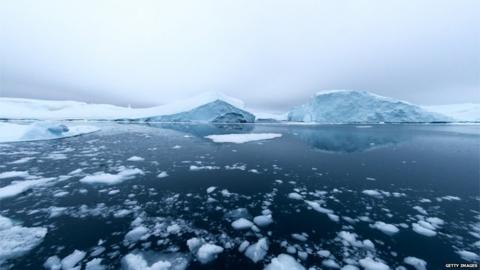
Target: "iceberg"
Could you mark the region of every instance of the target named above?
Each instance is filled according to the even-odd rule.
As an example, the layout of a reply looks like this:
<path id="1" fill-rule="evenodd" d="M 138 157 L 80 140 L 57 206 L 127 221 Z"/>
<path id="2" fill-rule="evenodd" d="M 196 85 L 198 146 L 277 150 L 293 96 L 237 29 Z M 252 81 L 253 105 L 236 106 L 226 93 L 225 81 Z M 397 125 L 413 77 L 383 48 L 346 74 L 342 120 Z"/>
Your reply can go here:
<path id="1" fill-rule="evenodd" d="M 19 124 L 0 122 L 0 142 L 14 142 L 27 141 L 46 140 L 63 138 L 76 136 L 94 132 L 99 130 L 99 128 L 92 126 L 86 126 L 68 125 L 60 123 L 47 121 L 40 121 L 29 124 Z"/>
<path id="2" fill-rule="evenodd" d="M 457 121 L 462 122 L 480 122 L 480 104 L 468 103 L 462 104 L 451 104 L 447 105 L 425 106 L 421 106 L 427 110 L 435 113 L 439 113 L 447 116 Z"/>
<path id="3" fill-rule="evenodd" d="M 40 100 L 16 98 L 0 98 L 0 119 L 19 119 L 42 120 L 105 120 L 155 122 L 197 122 L 230 123 L 247 123 L 255 121 L 255 116 L 243 109 L 245 104 L 242 101 L 228 96 L 219 92 L 211 91 L 184 100 L 163 105 L 146 108 L 135 108 L 117 106 L 105 104 L 90 104 L 82 102 L 72 101 L 62 101 Z"/>
<path id="4" fill-rule="evenodd" d="M 387 122 L 391 123 L 414 122 L 434 122 L 449 121 L 453 119 L 443 115 L 428 111 L 419 106 L 410 103 L 381 96 L 366 91 L 350 90 L 333 90 L 319 92 L 307 103 L 297 107 L 288 112 L 288 121 L 327 123 L 335 124 L 352 123 L 382 123 Z"/>

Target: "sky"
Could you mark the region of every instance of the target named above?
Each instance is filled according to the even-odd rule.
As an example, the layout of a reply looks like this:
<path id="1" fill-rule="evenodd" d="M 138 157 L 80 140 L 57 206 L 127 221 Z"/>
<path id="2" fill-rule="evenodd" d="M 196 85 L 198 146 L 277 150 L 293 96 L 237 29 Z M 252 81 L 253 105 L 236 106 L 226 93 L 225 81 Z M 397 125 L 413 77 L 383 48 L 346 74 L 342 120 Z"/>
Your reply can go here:
<path id="1" fill-rule="evenodd" d="M 206 91 L 218 91 L 245 101 L 248 107 L 275 112 L 285 111 L 304 102 L 318 91 L 330 89 L 361 89 L 423 105 L 480 102 L 480 1 L 476 0 L 362 0 L 339 0 L 335 1 L 309 0 L 217 0 L 133 1 L 109 0 L 56 1 L 16 0 L 0 2 L 0 96 L 81 101 L 139 107 L 164 104 Z"/>

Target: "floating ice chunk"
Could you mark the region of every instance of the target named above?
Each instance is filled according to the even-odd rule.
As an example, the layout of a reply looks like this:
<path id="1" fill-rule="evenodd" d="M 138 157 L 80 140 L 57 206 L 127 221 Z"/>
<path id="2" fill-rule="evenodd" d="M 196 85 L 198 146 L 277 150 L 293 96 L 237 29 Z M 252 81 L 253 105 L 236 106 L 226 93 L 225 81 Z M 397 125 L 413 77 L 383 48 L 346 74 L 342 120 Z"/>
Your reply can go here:
<path id="1" fill-rule="evenodd" d="M 32 157 L 23 157 L 25 158 L 21 158 L 17 160 L 10 162 L 8 163 L 11 164 L 23 164 L 28 162 L 36 158 Z"/>
<path id="2" fill-rule="evenodd" d="M 92 126 L 68 126 L 60 123 L 39 121 L 31 124 L 25 125 L 6 123 L 0 123 L 0 142 L 9 142 L 28 141 L 43 140 L 56 139 L 75 136 L 88 133 L 94 132 L 100 129 Z"/>
<path id="3" fill-rule="evenodd" d="M 333 210 L 322 207 L 318 202 L 305 200 L 306 203 L 314 210 L 321 213 L 326 214 L 333 214 Z"/>
<path id="4" fill-rule="evenodd" d="M 304 242 L 308 240 L 308 235 L 305 233 L 300 234 L 296 233 L 292 233 L 294 234 L 291 234 L 292 238 L 293 238 L 299 241 Z"/>
<path id="5" fill-rule="evenodd" d="M 173 225 L 169 225 L 166 230 L 167 230 L 167 233 L 172 234 L 177 234 L 181 231 L 181 227 L 177 224 L 171 224 Z"/>
<path id="6" fill-rule="evenodd" d="M 475 262 L 480 260 L 480 256 L 477 254 L 473 252 L 465 250 L 460 250 L 455 252 L 463 259 L 470 262 Z"/>
<path id="7" fill-rule="evenodd" d="M 346 265 L 342 267 L 341 270 L 359 270 L 359 268 L 353 265 Z"/>
<path id="8" fill-rule="evenodd" d="M 331 254 L 331 252 L 327 250 L 321 250 L 316 253 L 321 257 L 324 257 L 325 258 L 330 256 Z"/>
<path id="9" fill-rule="evenodd" d="M 215 191 L 216 187 L 212 186 L 208 188 L 207 188 L 206 192 L 209 193 L 213 193 L 211 192 Z"/>
<path id="10" fill-rule="evenodd" d="M 273 223 L 272 215 L 262 215 L 254 217 L 253 222 L 257 225 L 261 227 L 265 227 Z"/>
<path id="11" fill-rule="evenodd" d="M 238 230 L 249 229 L 253 226 L 253 223 L 251 221 L 244 218 L 239 218 L 231 223 L 231 225 L 234 229 Z"/>
<path id="12" fill-rule="evenodd" d="M 390 270 L 390 267 L 382 262 L 378 261 L 375 260 L 369 257 L 365 257 L 367 258 L 361 259 L 359 260 L 359 264 L 366 270 Z"/>
<path id="13" fill-rule="evenodd" d="M 79 262 L 85 258 L 86 254 L 86 252 L 78 250 L 74 250 L 72 253 L 61 260 L 62 269 L 70 269 L 76 266 Z"/>
<path id="14" fill-rule="evenodd" d="M 378 221 L 371 225 L 371 227 L 379 230 L 388 235 L 393 235 L 399 232 L 399 230 L 396 226 L 379 221 Z"/>
<path id="15" fill-rule="evenodd" d="M 413 209 L 414 209 L 420 213 L 424 215 L 427 215 L 428 214 L 426 210 L 420 206 L 414 206 Z"/>
<path id="16" fill-rule="evenodd" d="M 45 184 L 54 179 L 52 178 L 46 178 L 44 179 L 31 180 L 17 181 L 13 182 L 10 184 L 1 188 L 0 189 L 0 200 L 3 199 L 16 196 L 36 186 L 40 185 Z"/>
<path id="17" fill-rule="evenodd" d="M 127 241 L 129 243 L 134 243 L 138 241 L 144 237 L 150 231 L 144 226 L 138 226 L 128 232 L 125 236 L 125 241 Z"/>
<path id="18" fill-rule="evenodd" d="M 0 173 L 0 179 L 13 178 L 26 178 L 30 176 L 28 172 L 26 171 L 6 171 L 8 172 L 4 172 Z"/>
<path id="19" fill-rule="evenodd" d="M 251 245 L 246 249 L 245 254 L 245 255 L 255 263 L 256 263 L 262 260 L 266 255 L 268 251 L 268 246 L 267 239 L 265 238 L 260 238 L 256 243 Z"/>
<path id="20" fill-rule="evenodd" d="M 60 270 L 61 268 L 62 267 L 60 258 L 57 256 L 52 256 L 48 258 L 47 259 L 42 266 L 48 270 Z"/>
<path id="21" fill-rule="evenodd" d="M 381 192 L 380 192 L 376 190 L 363 190 L 362 192 L 363 194 L 371 196 L 377 198 L 381 198 L 383 197 Z"/>
<path id="22" fill-rule="evenodd" d="M 370 177 L 366 177 L 366 180 L 372 181 L 376 181 L 376 178 Z"/>
<path id="23" fill-rule="evenodd" d="M 436 229 L 437 228 L 441 226 L 444 225 L 444 221 L 441 219 L 437 217 L 430 217 L 426 219 L 426 221 L 433 225 Z"/>
<path id="24" fill-rule="evenodd" d="M 105 268 L 102 264 L 101 266 L 102 259 L 98 258 L 95 258 L 86 263 L 86 267 L 85 270 L 104 270 Z"/>
<path id="25" fill-rule="evenodd" d="M 151 253 L 147 253 L 143 254 L 139 253 L 129 253 L 122 259 L 122 263 L 123 269 L 128 270 L 183 270 L 187 268 L 189 261 L 183 254 L 179 253 L 167 253 L 163 254 Z"/>
<path id="26" fill-rule="evenodd" d="M 240 245 L 238 249 L 238 251 L 243 253 L 248 246 L 250 245 L 249 241 L 245 240 L 246 241 L 243 241 Z"/>
<path id="27" fill-rule="evenodd" d="M 290 199 L 301 200 L 303 199 L 303 196 L 295 192 L 291 192 L 293 193 L 289 193 L 288 196 Z"/>
<path id="28" fill-rule="evenodd" d="M 168 176 L 168 173 L 165 171 L 160 172 L 157 176 L 157 178 L 164 178 Z"/>
<path id="29" fill-rule="evenodd" d="M 292 256 L 285 254 L 281 254 L 277 256 L 278 257 L 272 259 L 270 263 L 263 269 L 266 270 L 305 270 L 305 268 L 295 260 Z"/>
<path id="30" fill-rule="evenodd" d="M 225 250 L 221 247 L 213 244 L 207 243 L 205 243 L 198 249 L 197 254 L 197 259 L 203 264 L 209 263 L 210 262 L 216 259 L 217 255 Z"/>
<path id="31" fill-rule="evenodd" d="M 190 251 L 192 252 L 196 252 L 199 248 L 204 242 L 204 240 L 200 238 L 198 238 L 194 237 L 196 238 L 191 238 L 187 240 L 187 245 Z"/>
<path id="32" fill-rule="evenodd" d="M 282 136 L 282 134 L 276 133 L 248 133 L 246 134 L 231 134 L 213 135 L 205 136 L 205 138 L 207 138 L 217 143 L 234 143 L 239 144 L 254 141 L 271 139 L 278 138 Z"/>
<path id="33" fill-rule="evenodd" d="M 340 268 L 339 264 L 336 261 L 332 259 L 326 259 L 322 261 L 322 265 L 328 268 Z"/>
<path id="34" fill-rule="evenodd" d="M 127 159 L 129 161 L 144 161 L 144 158 L 137 156 L 133 156 Z"/>
<path id="35" fill-rule="evenodd" d="M 192 171 L 207 170 L 216 170 L 221 168 L 217 166 L 202 166 L 190 165 L 189 169 Z"/>
<path id="36" fill-rule="evenodd" d="M 404 258 L 404 263 L 410 265 L 416 269 L 417 270 L 427 270 L 427 262 L 421 259 L 414 257 L 411 256 Z"/>
<path id="37" fill-rule="evenodd" d="M 429 237 L 432 237 L 436 235 L 437 234 L 436 231 L 431 229 L 432 228 L 427 228 L 423 226 L 418 223 L 413 223 L 412 226 L 413 231 L 414 231 L 419 234 Z"/>
<path id="38" fill-rule="evenodd" d="M 250 219 L 251 219 L 251 215 L 250 214 L 246 208 L 238 208 L 228 212 L 225 214 L 225 218 L 231 221 L 233 221 L 241 218 Z"/>
<path id="39" fill-rule="evenodd" d="M 6 260 L 24 255 L 26 253 L 41 243 L 47 233 L 47 229 L 40 227 L 23 227 L 15 224 L 9 219 L 0 215 L 0 266 Z"/>
<path id="40" fill-rule="evenodd" d="M 461 198 L 457 196 L 456 196 L 446 195 L 448 196 L 444 196 L 436 199 L 439 201 L 445 200 L 450 201 L 457 201 L 461 200 Z"/>
<path id="41" fill-rule="evenodd" d="M 133 178 L 137 175 L 143 175 L 144 173 L 143 171 L 137 168 L 130 169 L 124 168 L 122 168 L 117 174 L 103 173 L 99 173 L 91 175 L 86 176 L 79 180 L 83 183 L 94 184 L 104 184 L 111 185 L 120 183 L 126 180 L 132 179 Z"/>

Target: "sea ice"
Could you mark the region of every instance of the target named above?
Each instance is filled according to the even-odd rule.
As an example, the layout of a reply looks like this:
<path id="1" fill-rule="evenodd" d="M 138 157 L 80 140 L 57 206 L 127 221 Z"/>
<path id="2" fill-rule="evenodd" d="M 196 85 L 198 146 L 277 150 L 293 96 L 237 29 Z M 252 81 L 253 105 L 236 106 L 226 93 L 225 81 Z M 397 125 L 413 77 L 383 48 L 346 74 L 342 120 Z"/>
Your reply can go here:
<path id="1" fill-rule="evenodd" d="M 88 175 L 79 180 L 81 181 L 80 182 L 91 184 L 104 184 L 111 185 L 120 183 L 126 180 L 132 179 L 133 178 L 137 175 L 143 175 L 144 173 L 143 171 L 137 168 L 128 169 L 126 168 L 122 168 L 117 174 L 113 174 L 107 173 L 102 172 L 91 175 Z"/>
<path id="2" fill-rule="evenodd" d="M 404 263 L 410 265 L 416 269 L 417 270 L 427 270 L 427 262 L 421 259 L 414 257 L 411 256 L 404 258 Z"/>
<path id="3" fill-rule="evenodd" d="M 86 254 L 86 252 L 78 250 L 74 250 L 72 253 L 61 260 L 62 269 L 71 269 L 76 266 L 79 262 L 85 258 Z"/>
<path id="4" fill-rule="evenodd" d="M 198 249 L 197 254 L 197 259 L 203 264 L 209 263 L 210 262 L 216 259 L 217 255 L 225 250 L 221 247 L 213 244 L 207 243 L 205 243 Z"/>
<path id="5" fill-rule="evenodd" d="M 256 263 L 262 260 L 266 255 L 268 251 L 268 246 L 267 239 L 265 238 L 260 238 L 256 243 L 251 245 L 246 249 L 245 254 L 245 255 L 255 263 Z"/>
<path id="6" fill-rule="evenodd" d="M 365 257 L 367 258 L 361 259 L 359 260 L 359 264 L 366 270 L 390 270 L 390 267 L 382 262 L 378 261 L 375 260 L 369 257 Z"/>
<path id="7" fill-rule="evenodd" d="M 205 136 L 205 138 L 207 138 L 217 143 L 234 143 L 239 144 L 254 141 L 271 139 L 278 138 L 282 136 L 282 134 L 276 133 L 247 133 L 245 134 L 229 134 L 213 135 Z"/>
<path id="8" fill-rule="evenodd" d="M 388 235 L 393 235 L 399 232 L 399 230 L 396 226 L 379 221 L 376 221 L 371 227 L 379 230 Z"/>
<path id="9" fill-rule="evenodd" d="M 252 227 L 253 225 L 253 223 L 251 221 L 244 218 L 239 218 L 231 223 L 231 225 L 234 229 L 239 230 L 248 229 Z"/>
<path id="10" fill-rule="evenodd" d="M 285 254 L 281 254 L 277 256 L 278 257 L 272 259 L 270 263 L 263 269 L 266 270 L 305 270 L 305 268 L 295 260 L 292 256 Z"/>

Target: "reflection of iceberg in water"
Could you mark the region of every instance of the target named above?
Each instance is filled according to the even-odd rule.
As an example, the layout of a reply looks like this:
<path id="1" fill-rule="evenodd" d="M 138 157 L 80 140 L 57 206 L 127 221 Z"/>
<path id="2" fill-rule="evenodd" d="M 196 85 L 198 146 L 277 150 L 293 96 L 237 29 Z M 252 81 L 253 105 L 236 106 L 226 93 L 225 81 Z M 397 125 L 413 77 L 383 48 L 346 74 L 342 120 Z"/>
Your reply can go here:
<path id="1" fill-rule="evenodd" d="M 244 133 L 251 132 L 254 128 L 254 124 L 209 124 L 171 123 L 149 123 L 148 125 L 152 127 L 156 127 L 160 128 L 169 129 L 185 133 L 202 138 L 209 135 L 216 134 Z"/>
<path id="2" fill-rule="evenodd" d="M 403 132 L 382 127 L 360 128 L 353 126 L 345 126 L 326 126 L 304 127 L 293 130 L 291 131 L 295 136 L 304 141 L 316 149 L 328 152 L 349 153 L 366 151 L 381 147 L 397 144 L 410 138 L 407 132 Z"/>

